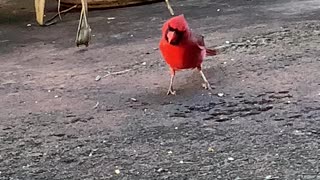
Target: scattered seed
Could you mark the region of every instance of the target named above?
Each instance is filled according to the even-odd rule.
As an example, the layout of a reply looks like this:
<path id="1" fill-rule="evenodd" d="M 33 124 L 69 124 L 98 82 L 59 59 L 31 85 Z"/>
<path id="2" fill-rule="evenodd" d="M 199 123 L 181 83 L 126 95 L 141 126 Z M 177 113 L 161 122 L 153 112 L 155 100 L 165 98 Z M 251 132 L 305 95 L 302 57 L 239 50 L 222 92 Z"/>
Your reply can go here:
<path id="1" fill-rule="evenodd" d="M 264 178 L 267 180 L 269 180 L 273 178 L 271 177 L 273 176 L 269 175 Z"/>
<path id="2" fill-rule="evenodd" d="M 211 147 L 209 147 L 208 150 L 208 152 L 214 152 L 214 149 Z"/>
<path id="3" fill-rule="evenodd" d="M 116 169 L 115 172 L 116 174 L 120 174 L 120 170 L 118 169 Z"/>
<path id="4" fill-rule="evenodd" d="M 233 157 L 229 157 L 228 160 L 230 161 L 234 161 L 234 158 Z"/>
<path id="5" fill-rule="evenodd" d="M 133 98 L 130 98 L 131 101 L 136 102 L 137 102 L 137 99 Z"/>
<path id="6" fill-rule="evenodd" d="M 99 75 L 97 75 L 95 79 L 97 81 L 101 80 L 101 76 Z"/>
<path id="7" fill-rule="evenodd" d="M 95 106 L 92 108 L 95 109 L 99 106 L 99 102 L 97 102 Z"/>
<path id="8" fill-rule="evenodd" d="M 223 97 L 224 95 L 224 93 L 219 93 L 217 94 L 219 97 Z"/>
<path id="9" fill-rule="evenodd" d="M 160 169 L 157 169 L 158 174 L 159 173 L 164 171 L 164 169 L 162 168 L 158 168 Z"/>

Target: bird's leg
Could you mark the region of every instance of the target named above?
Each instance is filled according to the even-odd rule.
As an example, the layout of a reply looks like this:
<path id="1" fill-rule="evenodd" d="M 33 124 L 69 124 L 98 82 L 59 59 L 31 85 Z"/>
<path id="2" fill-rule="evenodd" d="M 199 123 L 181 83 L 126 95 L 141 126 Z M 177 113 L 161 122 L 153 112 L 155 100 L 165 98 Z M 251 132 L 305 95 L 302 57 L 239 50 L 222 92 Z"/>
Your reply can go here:
<path id="1" fill-rule="evenodd" d="M 176 91 L 173 90 L 173 83 L 175 75 L 175 70 L 171 68 L 170 67 L 170 72 L 171 76 L 169 88 L 167 94 L 167 95 L 171 95 L 169 94 L 174 95 L 176 94 Z"/>
<path id="2" fill-rule="evenodd" d="M 212 89 L 210 84 L 204 74 L 201 68 L 202 67 L 197 67 L 197 69 L 199 72 L 201 76 L 204 81 L 203 86 L 206 90 L 207 89 L 211 90 Z"/>

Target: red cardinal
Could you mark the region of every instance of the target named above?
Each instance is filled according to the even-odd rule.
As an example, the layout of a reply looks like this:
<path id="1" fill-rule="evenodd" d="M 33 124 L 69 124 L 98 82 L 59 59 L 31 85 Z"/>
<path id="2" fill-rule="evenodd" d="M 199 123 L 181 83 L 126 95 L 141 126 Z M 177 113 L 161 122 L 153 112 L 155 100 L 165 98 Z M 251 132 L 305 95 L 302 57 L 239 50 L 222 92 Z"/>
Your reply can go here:
<path id="1" fill-rule="evenodd" d="M 204 37 L 200 35 L 195 34 L 189 29 L 188 24 L 183 15 L 179 15 L 172 18 L 165 22 L 162 28 L 162 37 L 160 41 L 159 47 L 163 57 L 170 68 L 171 77 L 170 84 L 167 94 L 168 95 L 177 93 L 173 89 L 173 81 L 175 76 L 175 72 L 179 70 L 186 69 L 192 69 L 197 68 L 204 81 L 204 87 L 207 89 L 212 89 L 204 74 L 201 68 L 202 60 L 207 56 L 213 56 L 217 54 L 217 50 L 206 49 L 204 42 Z"/>

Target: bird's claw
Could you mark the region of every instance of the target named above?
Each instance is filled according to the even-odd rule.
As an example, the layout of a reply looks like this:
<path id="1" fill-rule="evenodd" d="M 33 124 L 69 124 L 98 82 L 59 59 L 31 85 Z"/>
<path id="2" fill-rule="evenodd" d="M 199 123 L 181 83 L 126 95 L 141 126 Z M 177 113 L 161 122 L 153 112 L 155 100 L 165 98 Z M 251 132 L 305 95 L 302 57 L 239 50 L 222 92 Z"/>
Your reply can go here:
<path id="1" fill-rule="evenodd" d="M 176 95 L 176 91 L 172 90 L 174 89 L 169 89 L 167 93 L 167 95 Z"/>
<path id="2" fill-rule="evenodd" d="M 212 90 L 212 86 L 208 83 L 203 83 L 202 85 L 204 89 L 208 90 Z"/>

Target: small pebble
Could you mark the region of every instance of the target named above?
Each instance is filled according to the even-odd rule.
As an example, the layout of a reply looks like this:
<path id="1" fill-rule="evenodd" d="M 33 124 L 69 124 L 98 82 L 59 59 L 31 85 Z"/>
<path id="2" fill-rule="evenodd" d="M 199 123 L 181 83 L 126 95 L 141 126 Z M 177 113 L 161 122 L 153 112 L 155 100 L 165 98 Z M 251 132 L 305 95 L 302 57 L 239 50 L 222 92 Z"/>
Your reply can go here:
<path id="1" fill-rule="evenodd" d="M 146 62 L 143 62 L 142 65 L 145 66 L 146 64 Z"/>
<path id="2" fill-rule="evenodd" d="M 27 27 L 31 27 L 31 24 L 27 24 Z"/>
<path id="3" fill-rule="evenodd" d="M 179 129 L 177 128 L 179 127 L 175 127 L 175 130 Z"/>
<path id="4" fill-rule="evenodd" d="M 168 154 L 172 154 L 173 152 L 172 151 L 168 151 Z"/>
<path id="5" fill-rule="evenodd" d="M 220 10 L 221 9 L 217 9 L 218 13 Z"/>
<path id="6" fill-rule="evenodd" d="M 229 44 L 231 42 L 229 41 L 225 41 L 226 44 Z"/>
<path id="7" fill-rule="evenodd" d="M 53 97 L 57 98 L 60 96 L 56 95 Z"/>
<path id="8" fill-rule="evenodd" d="M 229 157 L 228 159 L 229 161 L 233 161 L 235 159 L 233 157 Z"/>
<path id="9" fill-rule="evenodd" d="M 182 164 L 185 162 L 182 160 L 181 159 L 179 163 Z"/>

